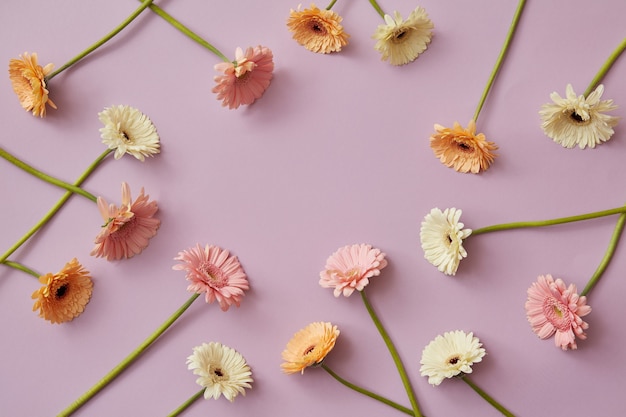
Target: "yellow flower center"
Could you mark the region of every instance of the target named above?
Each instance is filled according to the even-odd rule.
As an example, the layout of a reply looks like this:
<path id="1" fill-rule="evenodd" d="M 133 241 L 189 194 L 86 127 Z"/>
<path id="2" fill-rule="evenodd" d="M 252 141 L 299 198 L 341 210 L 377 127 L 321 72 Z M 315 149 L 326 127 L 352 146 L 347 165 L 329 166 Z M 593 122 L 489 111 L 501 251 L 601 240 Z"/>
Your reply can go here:
<path id="1" fill-rule="evenodd" d="M 207 262 L 202 262 L 198 268 L 198 269 L 207 279 L 209 284 L 214 287 L 219 288 L 225 287 L 228 282 L 228 280 L 226 276 L 221 269 L 211 263 Z"/>

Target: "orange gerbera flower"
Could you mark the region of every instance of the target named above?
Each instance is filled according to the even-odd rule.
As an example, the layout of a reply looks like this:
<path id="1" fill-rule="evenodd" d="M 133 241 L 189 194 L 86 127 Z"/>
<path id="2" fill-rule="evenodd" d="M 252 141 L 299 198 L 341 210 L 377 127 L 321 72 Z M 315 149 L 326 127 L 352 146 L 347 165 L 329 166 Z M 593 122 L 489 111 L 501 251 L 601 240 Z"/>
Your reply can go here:
<path id="1" fill-rule="evenodd" d="M 82 313 L 92 294 L 93 283 L 88 272 L 75 258 L 65 265 L 61 271 L 55 274 L 49 273 L 40 277 L 39 280 L 44 286 L 39 289 L 32 294 L 32 298 L 36 300 L 32 311 L 39 309 L 39 316 L 53 323 L 61 323 L 70 321 L 77 317 Z"/>
<path id="2" fill-rule="evenodd" d="M 458 122 L 454 122 L 453 128 L 447 128 L 437 124 L 434 126 L 436 133 L 430 136 L 430 145 L 434 152 L 436 157 L 439 158 L 444 165 L 454 168 L 457 172 L 466 173 L 478 173 L 489 168 L 497 155 L 491 151 L 499 149 L 494 142 L 487 141 L 483 133 L 476 135 L 476 125 L 474 120 L 470 120 L 465 130 Z"/>
<path id="3" fill-rule="evenodd" d="M 9 62 L 9 77 L 14 91 L 17 95 L 21 105 L 25 110 L 31 111 L 34 116 L 44 117 L 46 113 L 46 104 L 53 108 L 57 108 L 55 104 L 49 99 L 47 90 L 45 77 L 52 71 L 54 65 L 50 63 L 43 67 L 38 64 L 37 53 L 30 55 L 26 52 L 17 59 L 11 59 Z"/>
<path id="4" fill-rule="evenodd" d="M 288 30 L 293 33 L 293 38 L 301 45 L 311 51 L 318 53 L 327 53 L 340 51 L 342 47 L 348 44 L 349 35 L 345 33 L 341 24 L 342 17 L 333 11 L 324 9 L 320 9 L 312 3 L 309 9 L 299 10 L 291 10 L 287 23 Z"/>
<path id="5" fill-rule="evenodd" d="M 337 327 L 327 322 L 314 322 L 297 332 L 289 342 L 281 355 L 285 362 L 280 366 L 285 374 L 292 374 L 298 372 L 304 373 L 305 368 L 321 363 L 333 348 L 340 333 Z"/>

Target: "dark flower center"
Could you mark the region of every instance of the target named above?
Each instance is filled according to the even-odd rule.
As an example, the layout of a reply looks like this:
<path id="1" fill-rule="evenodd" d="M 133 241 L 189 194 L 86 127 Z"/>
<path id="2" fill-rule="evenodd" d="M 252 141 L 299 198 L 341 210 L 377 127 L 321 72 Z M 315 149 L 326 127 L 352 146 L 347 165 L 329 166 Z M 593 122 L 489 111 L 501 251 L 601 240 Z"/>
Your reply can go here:
<path id="1" fill-rule="evenodd" d="M 584 120 L 579 114 L 574 111 L 570 114 L 570 118 L 575 121 L 575 122 L 580 123 L 584 122 Z"/>
<path id="2" fill-rule="evenodd" d="M 460 359 L 458 356 L 454 356 L 448 360 L 448 362 L 450 365 L 454 365 L 458 363 Z"/>
<path id="3" fill-rule="evenodd" d="M 464 152 L 468 152 L 468 153 L 473 151 L 473 147 L 470 145 L 464 142 L 458 141 L 460 142 L 456 142 L 457 147 L 462 151 Z"/>
<path id="4" fill-rule="evenodd" d="M 327 33 L 326 27 L 318 21 L 316 20 L 315 20 L 311 22 L 310 27 L 313 32 L 318 35 L 326 35 Z"/>
<path id="5" fill-rule="evenodd" d="M 64 284 L 57 288 L 55 292 L 55 299 L 58 300 L 62 299 L 67 293 L 68 292 L 69 284 L 65 283 Z"/>
<path id="6" fill-rule="evenodd" d="M 217 368 L 213 371 L 214 375 L 215 375 L 219 377 L 223 377 L 224 375 L 221 369 L 219 368 Z"/>
<path id="7" fill-rule="evenodd" d="M 393 39 L 398 43 L 402 42 L 405 36 L 406 36 L 408 32 L 406 29 L 402 29 L 394 33 Z"/>
<path id="8" fill-rule="evenodd" d="M 309 354 L 315 349 L 315 345 L 313 345 L 309 346 L 303 353 L 303 356 L 305 356 Z"/>
<path id="9" fill-rule="evenodd" d="M 132 141 L 129 136 L 125 131 L 121 131 L 122 140 L 126 143 L 128 143 L 132 142 Z"/>

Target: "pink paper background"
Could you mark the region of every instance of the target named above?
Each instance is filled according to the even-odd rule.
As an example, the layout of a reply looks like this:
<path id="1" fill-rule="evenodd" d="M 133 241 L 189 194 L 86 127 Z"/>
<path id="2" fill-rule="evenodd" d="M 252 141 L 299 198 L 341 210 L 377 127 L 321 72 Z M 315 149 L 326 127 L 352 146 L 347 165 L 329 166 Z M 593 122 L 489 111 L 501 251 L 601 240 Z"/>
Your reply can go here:
<path id="1" fill-rule="evenodd" d="M 189 297 L 183 273 L 171 270 L 175 254 L 198 243 L 219 245 L 239 257 L 252 285 L 240 308 L 225 312 L 200 300 L 129 369 L 75 415 L 80 416 L 165 416 L 199 389 L 184 362 L 194 346 L 215 340 L 239 350 L 251 365 L 255 382 L 244 399 L 198 401 L 184 415 L 273 416 L 402 415 L 397 411 L 346 389 L 320 369 L 309 369 L 302 375 L 282 375 L 280 354 L 292 334 L 312 321 L 332 321 L 342 332 L 326 363 L 343 377 L 408 406 L 408 402 L 392 360 L 357 295 L 338 299 L 318 285 L 319 273 L 331 252 L 350 243 L 370 243 L 386 252 L 389 265 L 366 289 L 406 364 L 425 416 L 500 416 L 464 383 L 452 379 L 432 388 L 419 373 L 421 350 L 437 335 L 456 328 L 476 333 L 489 354 L 474 369 L 474 381 L 519 416 L 608 416 L 622 414 L 626 379 L 624 304 L 626 258 L 623 243 L 601 281 L 590 294 L 589 337 L 576 351 L 564 352 L 533 334 L 523 312 L 527 289 L 539 274 L 549 273 L 583 288 L 605 253 L 617 217 L 543 229 L 508 231 L 468 239 L 468 255 L 455 278 L 442 275 L 424 259 L 419 242 L 419 224 L 432 207 L 461 207 L 466 227 L 475 228 L 502 222 L 545 219 L 616 207 L 625 203 L 626 133 L 620 124 L 612 140 L 592 150 L 564 149 L 541 132 L 538 111 L 553 90 L 564 96 L 567 82 L 581 95 L 606 58 L 624 37 L 624 0 L 529 0 L 508 56 L 479 118 L 478 128 L 501 147 L 493 167 L 481 175 L 460 174 L 440 164 L 427 144 L 434 124 L 468 123 L 501 47 L 516 6 L 516 0 L 420 1 L 436 26 L 432 44 L 418 60 L 400 68 L 381 61 L 371 36 L 381 19 L 367 2 L 339 0 L 333 9 L 342 15 L 351 42 L 340 54 L 320 55 L 307 51 L 291 39 L 284 22 L 297 1 L 222 1 L 162 0 L 159 4 L 230 57 L 237 46 L 266 45 L 273 50 L 276 68 L 271 86 L 257 103 L 232 111 L 222 108 L 212 93 L 215 57 L 148 10 L 107 45 L 50 82 L 51 97 L 58 106 L 42 121 L 21 109 L 6 76 L 0 84 L 1 146 L 34 166 L 72 183 L 103 150 L 97 114 L 109 105 L 126 104 L 138 108 L 153 120 L 161 137 L 162 153 L 143 164 L 131 157 L 110 158 L 85 182 L 85 190 L 119 203 L 121 181 L 128 181 L 135 197 L 142 186 L 159 204 L 162 227 L 143 254 L 117 263 L 88 256 L 102 221 L 94 203 L 75 195 L 53 220 L 10 258 L 41 272 L 56 271 L 76 256 L 94 276 L 94 294 L 83 315 L 69 324 L 52 325 L 33 314 L 30 294 L 40 286 L 34 278 L 6 267 L 0 268 L 0 414 L 6 416 L 53 416 L 71 403 L 131 351 Z M 116 26 L 138 6 L 138 1 L 12 0 L 0 2 L 0 63 L 26 52 L 38 52 L 41 64 L 61 65 Z M 44 215 L 63 193 L 0 160 L 0 248 L 4 251 Z M 605 79 L 605 96 L 621 106 L 614 114 L 624 118 L 626 58 L 620 59 Z M 408 15 L 418 2 L 380 1 L 384 10 Z"/>

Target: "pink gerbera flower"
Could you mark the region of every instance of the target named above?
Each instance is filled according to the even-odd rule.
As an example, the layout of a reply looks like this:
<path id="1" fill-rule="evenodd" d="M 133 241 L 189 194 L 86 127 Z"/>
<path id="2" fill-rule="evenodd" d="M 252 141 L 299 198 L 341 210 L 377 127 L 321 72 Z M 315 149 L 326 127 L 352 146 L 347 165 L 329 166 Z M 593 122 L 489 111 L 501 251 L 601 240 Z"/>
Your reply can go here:
<path id="1" fill-rule="evenodd" d="M 339 249 L 327 259 L 325 270 L 320 273 L 320 279 L 319 284 L 325 288 L 334 288 L 334 296 L 337 297 L 342 294 L 347 297 L 351 295 L 355 289 L 361 291 L 369 282 L 369 277 L 380 275 L 380 270 L 386 266 L 385 254 L 370 245 L 362 244 L 356 244 L 343 247 Z"/>
<path id="2" fill-rule="evenodd" d="M 125 181 L 122 185 L 122 203 L 118 208 L 115 204 L 108 205 L 104 198 L 98 197 L 97 204 L 105 223 L 95 240 L 96 245 L 90 254 L 97 257 L 104 257 L 108 260 L 116 260 L 133 257 L 147 247 L 151 238 L 155 235 L 160 225 L 160 220 L 153 217 L 158 209 L 156 201 L 149 201 L 149 196 L 144 194 L 143 187 L 137 199 L 132 203 L 129 185 Z"/>
<path id="3" fill-rule="evenodd" d="M 184 262 L 173 266 L 173 269 L 187 271 L 186 279 L 192 282 L 186 290 L 198 293 L 206 293 L 206 302 L 210 303 L 217 300 L 222 310 L 226 312 L 233 303 L 239 308 L 241 299 L 244 295 L 244 291 L 249 289 L 247 277 L 236 256 L 230 256 L 228 251 L 213 245 L 206 245 L 204 249 L 198 243 L 196 247 L 180 252 L 175 259 Z"/>
<path id="4" fill-rule="evenodd" d="M 270 49 L 266 47 L 258 46 L 254 48 L 250 47 L 246 49 L 245 54 L 241 48 L 236 48 L 236 59 L 232 62 L 223 62 L 215 65 L 215 69 L 223 74 L 214 77 L 217 84 L 211 91 L 217 94 L 217 99 L 222 101 L 223 107 L 227 106 L 231 109 L 235 109 L 242 105 L 247 105 L 252 103 L 257 99 L 261 97 L 270 84 L 274 67 L 273 59 L 273 55 Z"/>
<path id="5" fill-rule="evenodd" d="M 556 333 L 555 344 L 564 350 L 577 348 L 575 338 L 586 339 L 585 329 L 590 326 L 580 318 L 590 313 L 591 307 L 586 304 L 586 297 L 578 295 L 575 285 L 571 284 L 567 287 L 561 278 L 554 280 L 551 275 L 540 275 L 538 279 L 528 290 L 528 298 L 525 304 L 528 319 L 534 332 L 542 339 L 548 338 Z"/>

